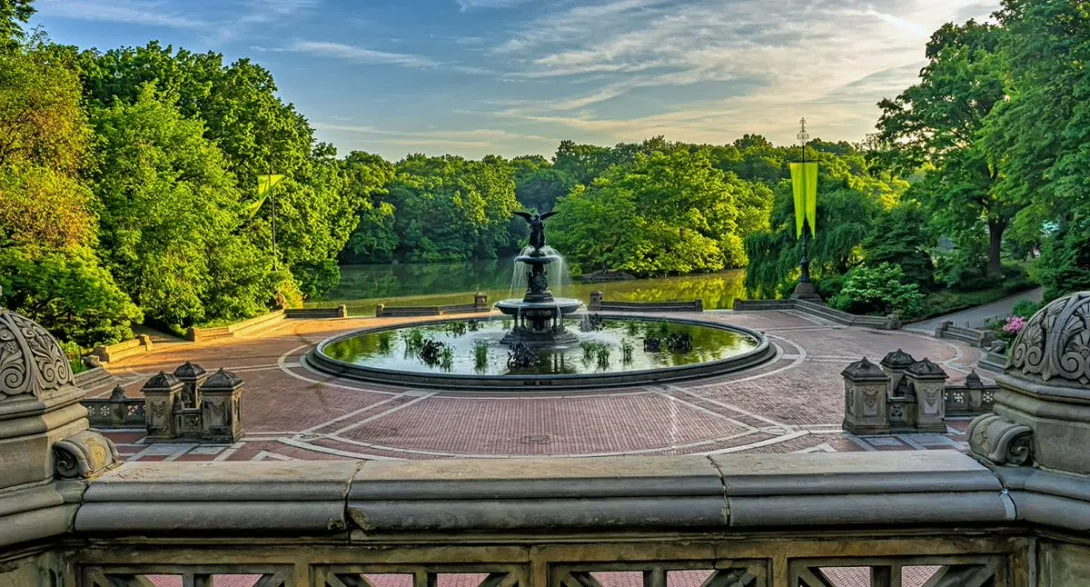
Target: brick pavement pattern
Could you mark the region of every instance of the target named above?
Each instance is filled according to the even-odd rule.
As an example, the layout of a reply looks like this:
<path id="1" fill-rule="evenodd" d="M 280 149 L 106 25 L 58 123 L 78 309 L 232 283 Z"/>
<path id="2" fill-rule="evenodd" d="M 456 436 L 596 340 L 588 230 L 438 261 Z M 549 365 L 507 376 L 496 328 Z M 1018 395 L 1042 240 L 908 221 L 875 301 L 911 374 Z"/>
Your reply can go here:
<path id="1" fill-rule="evenodd" d="M 898 348 L 941 364 L 951 376 L 951 384 L 962 379 L 980 358 L 980 351 L 963 344 L 907 331 L 880 331 L 840 326 L 790 311 L 757 312 L 708 312 L 688 317 L 735 324 L 764 332 L 779 350 L 774 360 L 757 368 L 713 379 L 592 392 L 458 392 L 398 388 L 335 378 L 308 370 L 299 359 L 319 342 L 336 334 L 388 324 L 409 324 L 419 319 L 288 320 L 269 330 L 246 337 L 169 348 L 108 365 L 116 380 L 89 390 L 89 397 L 105 397 L 119 381 L 130 397 L 139 397 L 142 384 L 161 369 L 169 372 L 188 359 L 211 371 L 222 367 L 236 372 L 247 381 L 242 403 L 244 438 L 231 446 L 190 443 L 149 443 L 139 431 L 109 431 L 128 460 L 404 459 L 468 457 L 635 455 L 964 449 L 966 421 L 951 421 L 947 434 L 899 435 L 871 438 L 853 436 L 842 431 L 843 387 L 840 370 L 863 355 L 875 360 Z"/>

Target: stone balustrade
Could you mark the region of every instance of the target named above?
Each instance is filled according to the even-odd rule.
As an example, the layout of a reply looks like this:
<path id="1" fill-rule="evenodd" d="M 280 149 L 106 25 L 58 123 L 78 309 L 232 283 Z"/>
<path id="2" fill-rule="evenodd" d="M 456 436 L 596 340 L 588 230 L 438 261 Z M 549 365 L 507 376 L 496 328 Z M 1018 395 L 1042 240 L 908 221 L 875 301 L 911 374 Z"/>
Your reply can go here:
<path id="1" fill-rule="evenodd" d="M 696 585 L 707 587 L 1082 587 L 1090 576 L 1090 476 L 1090 365 L 1083 361 L 1090 293 L 1054 301 L 1033 318 L 1013 346 L 1010 364 L 998 381 L 994 412 L 977 418 L 969 430 L 971 455 L 948 451 L 595 458 L 332 462 L 120 462 L 112 442 L 88 428 L 87 413 L 58 344 L 35 323 L 0 309 L 0 340 L 7 341 L 0 367 L 0 581 L 2 587 L 232 586 L 289 587 L 658 587 Z M 921 404 L 943 379 L 922 361 L 902 370 L 892 356 L 888 365 L 860 365 L 854 381 L 865 404 L 869 384 L 886 380 L 918 391 Z M 217 392 L 230 402 L 241 383 L 219 372 L 194 385 L 192 402 Z M 181 403 L 186 383 L 181 376 L 159 374 L 158 393 Z M 214 419 L 209 425 L 224 434 L 234 423 Z M 191 368 L 181 374 L 196 382 L 204 375 Z M 916 405 L 923 422 L 935 413 Z"/>

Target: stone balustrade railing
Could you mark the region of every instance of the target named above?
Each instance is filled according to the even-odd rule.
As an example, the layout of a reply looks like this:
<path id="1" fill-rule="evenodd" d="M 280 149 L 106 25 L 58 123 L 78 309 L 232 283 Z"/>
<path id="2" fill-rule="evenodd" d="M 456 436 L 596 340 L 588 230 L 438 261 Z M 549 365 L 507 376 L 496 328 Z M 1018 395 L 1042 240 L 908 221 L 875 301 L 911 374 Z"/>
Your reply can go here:
<path id="1" fill-rule="evenodd" d="M 900 578 L 939 573 L 928 585 L 961 586 L 1074 585 L 1078 583 L 1028 583 L 1030 572 L 1040 573 L 1035 558 L 1074 548 L 1075 560 L 1090 561 L 1090 548 L 1061 545 L 1035 532 L 1034 524 L 1045 524 L 1057 531 L 1085 532 L 1090 526 L 1090 499 L 1086 487 L 1051 473 L 996 473 L 954 450 L 911 453 L 691 456 L 687 457 L 260 463 L 129 463 L 89 481 L 78 481 L 42 497 L 36 525 L 1 517 L 0 552 L 21 553 L 23 563 L 79 586 L 168 585 L 163 576 L 176 575 L 188 585 L 219 585 L 231 575 L 251 577 L 244 585 L 341 587 L 353 585 L 595 587 L 602 585 L 653 587 L 680 584 L 760 587 L 868 585 L 836 579 L 863 577 L 878 585 L 920 585 Z M 61 541 L 29 555 L 5 548 L 56 533 Z"/>
<path id="2" fill-rule="evenodd" d="M 478 293 L 474 295 L 472 303 L 440 306 L 417 306 L 413 307 L 403 306 L 388 306 L 381 304 L 376 305 L 376 317 L 404 317 L 437 316 L 455 314 L 485 313 L 490 311 L 487 294 Z"/>

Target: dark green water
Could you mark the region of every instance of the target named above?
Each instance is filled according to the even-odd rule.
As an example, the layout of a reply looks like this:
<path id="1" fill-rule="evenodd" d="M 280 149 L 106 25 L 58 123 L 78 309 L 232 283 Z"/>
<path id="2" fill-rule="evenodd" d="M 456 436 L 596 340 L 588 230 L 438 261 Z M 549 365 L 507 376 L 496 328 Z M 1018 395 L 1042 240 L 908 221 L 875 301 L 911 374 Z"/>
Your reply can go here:
<path id="1" fill-rule="evenodd" d="M 439 372 L 466 375 L 500 375 L 619 373 L 690 365 L 724 359 L 750 351 L 758 345 L 757 341 L 745 335 L 710 327 L 663 321 L 624 320 L 605 320 L 598 331 L 581 328 L 579 320 L 565 320 L 567 330 L 578 333 L 580 343 L 556 349 L 536 349 L 539 361 L 526 367 L 513 367 L 508 364 L 510 347 L 500 341 L 513 324 L 510 320 L 493 319 L 481 321 L 463 321 L 357 335 L 328 345 L 323 351 L 333 359 L 372 368 L 416 373 Z M 651 338 L 664 339 L 670 335 L 688 336 L 692 347 L 676 352 L 665 348 L 645 349 L 644 340 Z M 418 350 L 423 339 L 439 343 L 446 352 L 445 360 L 425 358 Z"/>
<path id="2" fill-rule="evenodd" d="M 321 301 L 308 303 L 307 307 L 335 307 L 340 304 L 347 304 L 351 315 L 374 315 L 376 303 L 384 303 L 388 306 L 427 306 L 472 303 L 472 292 L 483 291 L 488 295 L 490 303 L 506 298 L 522 296 L 522 292 L 512 295 L 511 289 L 513 262 L 509 259 L 455 263 L 342 266 L 342 282 Z M 705 309 L 730 309 L 735 298 L 744 297 L 744 270 L 735 270 L 726 272 L 678 277 L 599 283 L 579 283 L 563 278 L 561 287 L 553 287 L 554 295 L 579 299 L 586 303 L 594 289 L 603 291 L 607 301 L 665 301 L 702 299 Z"/>

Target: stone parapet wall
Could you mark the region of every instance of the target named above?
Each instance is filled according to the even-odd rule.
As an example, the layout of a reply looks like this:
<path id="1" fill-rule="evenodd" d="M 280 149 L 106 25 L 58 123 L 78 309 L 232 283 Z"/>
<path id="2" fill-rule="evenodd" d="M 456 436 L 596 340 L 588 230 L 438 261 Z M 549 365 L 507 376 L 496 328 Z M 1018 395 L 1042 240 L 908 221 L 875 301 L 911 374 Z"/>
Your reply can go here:
<path id="1" fill-rule="evenodd" d="M 780 300 L 734 300 L 733 311 L 795 310 L 842 325 L 889 330 L 895 330 L 900 329 L 902 325 L 900 319 L 895 315 L 884 317 L 857 315 L 834 309 L 819 302 L 800 299 L 784 299 Z"/>
<path id="2" fill-rule="evenodd" d="M 186 333 L 186 339 L 193 342 L 199 342 L 223 338 L 229 338 L 254 332 L 264 328 L 273 326 L 285 319 L 285 310 L 279 309 L 259 316 L 227 326 L 210 328 L 190 327 Z"/>

